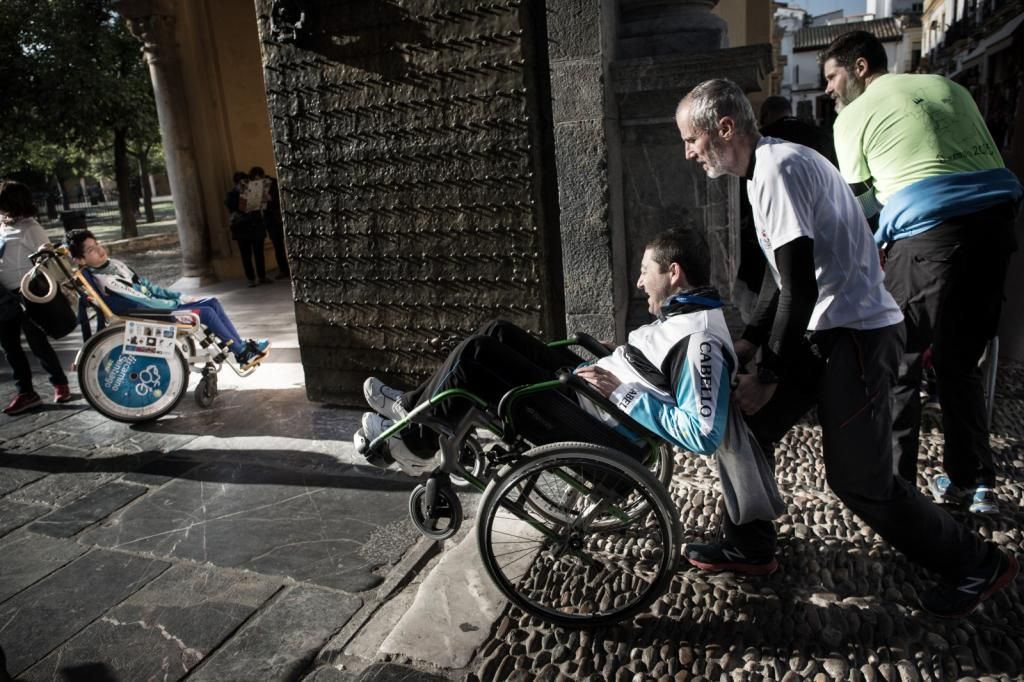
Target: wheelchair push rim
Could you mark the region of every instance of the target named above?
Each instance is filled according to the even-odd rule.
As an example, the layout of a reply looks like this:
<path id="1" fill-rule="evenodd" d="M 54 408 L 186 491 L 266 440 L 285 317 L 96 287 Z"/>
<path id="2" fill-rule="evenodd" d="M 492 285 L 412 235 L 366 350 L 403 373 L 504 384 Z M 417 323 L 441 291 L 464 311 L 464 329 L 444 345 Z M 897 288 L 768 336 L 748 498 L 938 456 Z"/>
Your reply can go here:
<path id="1" fill-rule="evenodd" d="M 93 336 L 83 350 L 78 369 L 80 387 L 86 399 L 95 409 L 108 418 L 124 422 L 139 422 L 157 419 L 172 410 L 185 394 L 188 386 L 188 364 L 178 348 L 171 357 L 152 357 L 123 354 L 123 327 L 117 326 L 102 331 Z"/>
<path id="2" fill-rule="evenodd" d="M 536 448 L 489 486 L 480 504 L 476 535 L 484 566 L 501 591 L 519 608 L 543 620 L 567 627 L 593 627 L 617 623 L 647 608 L 666 591 L 680 558 L 681 538 L 678 514 L 667 491 L 645 467 L 616 451 L 584 443 L 561 443 Z M 531 500 L 537 487 L 560 481 L 545 493 L 549 501 L 561 491 L 571 491 L 562 502 L 561 519 L 539 513 Z M 615 504 L 619 497 L 644 499 L 644 510 L 623 524 L 624 510 Z M 565 477 L 575 482 L 566 486 Z"/>

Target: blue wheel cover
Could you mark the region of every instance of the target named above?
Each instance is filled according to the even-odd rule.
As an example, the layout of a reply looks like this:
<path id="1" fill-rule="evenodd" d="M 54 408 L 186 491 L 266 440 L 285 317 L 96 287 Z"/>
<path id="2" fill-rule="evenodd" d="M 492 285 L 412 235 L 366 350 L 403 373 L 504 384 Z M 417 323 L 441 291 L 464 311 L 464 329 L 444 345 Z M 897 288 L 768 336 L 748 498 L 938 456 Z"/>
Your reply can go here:
<path id="1" fill-rule="evenodd" d="M 112 402 L 125 408 L 143 408 L 152 405 L 165 396 L 171 379 L 168 361 L 162 357 L 147 357 L 124 353 L 120 345 L 111 350 L 101 362 L 98 373 L 98 382 L 105 396 Z"/>

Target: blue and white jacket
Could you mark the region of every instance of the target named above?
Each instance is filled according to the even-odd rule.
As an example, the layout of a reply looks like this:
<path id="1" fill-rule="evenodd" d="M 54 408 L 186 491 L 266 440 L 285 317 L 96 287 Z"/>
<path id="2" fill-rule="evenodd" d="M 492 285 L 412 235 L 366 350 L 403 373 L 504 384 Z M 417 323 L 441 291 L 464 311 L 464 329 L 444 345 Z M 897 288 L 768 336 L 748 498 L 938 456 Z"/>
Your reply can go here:
<path id="1" fill-rule="evenodd" d="M 139 275 L 123 262 L 111 258 L 104 265 L 97 268 L 85 267 L 86 274 L 95 284 L 104 301 L 115 314 L 123 314 L 128 310 L 146 308 L 161 310 L 174 310 L 181 305 L 181 293 L 161 288 L 143 276 Z"/>
<path id="2" fill-rule="evenodd" d="M 717 293 L 711 287 L 675 295 L 663 305 L 661 319 L 630 332 L 627 344 L 617 347 L 613 354 L 595 363 L 616 375 L 622 383 L 610 396 L 611 401 L 641 424 L 667 441 L 696 453 L 710 455 L 718 449 L 726 430 L 732 379 L 736 371 L 737 361 Z"/>

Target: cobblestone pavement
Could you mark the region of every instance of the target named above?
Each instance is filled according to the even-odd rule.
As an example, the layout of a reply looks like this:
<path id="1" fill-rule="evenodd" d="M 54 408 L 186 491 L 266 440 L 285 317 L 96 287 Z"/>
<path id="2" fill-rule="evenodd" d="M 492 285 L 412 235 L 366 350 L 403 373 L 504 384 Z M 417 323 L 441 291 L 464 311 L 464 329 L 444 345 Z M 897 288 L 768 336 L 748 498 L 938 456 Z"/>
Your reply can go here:
<path id="1" fill-rule="evenodd" d="M 933 577 L 914 567 L 856 519 L 827 488 L 820 456 L 821 430 L 809 422 L 792 429 L 778 450 L 778 479 L 789 509 L 779 520 L 781 570 L 769 578 L 751 579 L 684 569 L 673 581 L 667 595 L 631 623 L 589 632 L 576 632 L 548 626 L 511 607 L 498 619 L 491 638 L 473 662 L 468 680 L 786 680 L 894 680 L 1019 679 L 1024 675 L 1024 604 L 1021 599 L 1021 579 L 985 604 L 967 620 L 944 622 L 921 612 L 916 596 L 933 583 Z M 1005 550 L 1020 553 L 1024 500 L 1022 437 L 1024 433 L 1024 370 L 1006 367 L 1001 372 L 991 442 L 1001 462 L 999 484 L 1000 514 L 984 517 L 956 514 Z M 704 459 L 679 458 L 672 493 L 681 509 L 683 529 L 688 538 L 710 537 L 717 524 L 716 478 Z M 919 485 L 938 471 L 942 440 L 934 414 L 922 439 Z"/>

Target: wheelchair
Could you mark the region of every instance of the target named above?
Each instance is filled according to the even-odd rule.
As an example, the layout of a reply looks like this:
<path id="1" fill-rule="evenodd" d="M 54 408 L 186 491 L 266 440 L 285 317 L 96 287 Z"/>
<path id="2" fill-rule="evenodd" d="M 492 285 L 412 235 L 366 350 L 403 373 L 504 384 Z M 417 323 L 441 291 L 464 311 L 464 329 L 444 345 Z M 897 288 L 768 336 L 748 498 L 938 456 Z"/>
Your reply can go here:
<path id="1" fill-rule="evenodd" d="M 440 541 L 455 535 L 463 520 L 463 509 L 451 481 L 459 478 L 483 493 L 476 520 L 477 544 L 486 572 L 508 600 L 528 614 L 567 628 L 603 627 L 625 620 L 648 607 L 666 591 L 680 560 L 682 539 L 678 509 L 667 491 L 673 464 L 672 449 L 571 372 L 563 371 L 550 381 L 513 388 L 494 406 L 460 387 L 446 390 L 425 401 L 374 440 L 359 444 L 361 454 L 372 454 L 383 442 L 417 423 L 437 431 L 440 447 L 433 462 L 436 466 L 410 496 L 409 510 L 413 523 L 426 537 Z M 592 421 L 592 433 L 605 444 L 549 441 L 549 421 L 570 415 Z M 589 414 L 559 409 L 578 399 L 592 401 L 643 441 L 640 445 Z M 455 427 L 431 418 L 432 407 L 449 400 L 467 401 L 471 406 Z M 579 344 L 598 355 L 608 354 L 605 346 L 581 333 L 573 339 L 551 345 Z M 494 437 L 487 447 L 481 447 L 477 435 L 483 432 Z"/>
<path id="2" fill-rule="evenodd" d="M 202 408 L 211 407 L 218 394 L 217 375 L 223 365 L 227 365 L 240 376 L 249 376 L 259 365 L 259 361 L 241 368 L 227 347 L 201 323 L 198 314 L 187 311 L 132 310 L 122 316 L 114 314 L 99 295 L 88 273 L 73 263 L 65 246 L 39 251 L 31 257 L 34 266 L 21 281 L 21 293 L 31 302 L 46 303 L 60 293 L 75 301 L 84 295 L 106 320 L 107 327 L 93 335 L 77 353 L 72 369 L 77 372 L 80 388 L 88 403 L 107 418 L 125 423 L 138 423 L 159 419 L 175 408 L 187 392 L 190 370 L 201 375 L 194 392 L 195 401 Z M 171 346 L 168 353 L 149 355 L 126 352 L 130 322 L 166 333 Z"/>

